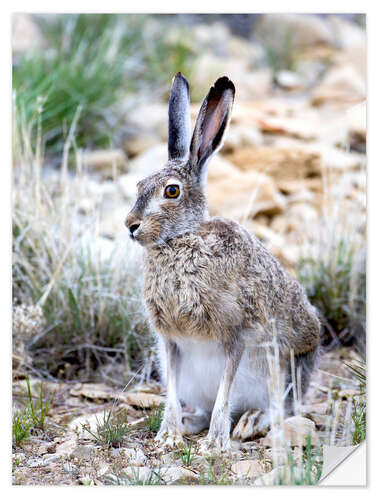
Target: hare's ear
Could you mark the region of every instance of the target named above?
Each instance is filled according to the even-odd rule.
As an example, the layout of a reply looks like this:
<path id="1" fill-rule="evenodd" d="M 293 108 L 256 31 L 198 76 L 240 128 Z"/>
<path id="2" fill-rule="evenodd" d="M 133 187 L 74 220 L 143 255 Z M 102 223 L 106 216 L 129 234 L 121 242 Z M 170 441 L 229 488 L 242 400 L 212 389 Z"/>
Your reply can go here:
<path id="1" fill-rule="evenodd" d="M 168 150 L 168 156 L 170 160 L 183 158 L 187 157 L 189 149 L 190 133 L 191 128 L 190 123 L 190 107 L 189 84 L 185 77 L 179 72 L 174 77 L 170 94 L 169 105 Z"/>
<path id="2" fill-rule="evenodd" d="M 225 132 L 229 124 L 235 92 L 235 87 L 231 80 L 225 76 L 218 79 L 210 90 L 207 96 L 203 102 L 197 119 L 190 147 L 190 163 L 193 170 L 198 176 L 202 184 L 205 183 L 207 163 L 212 154 L 219 150 L 223 142 Z"/>

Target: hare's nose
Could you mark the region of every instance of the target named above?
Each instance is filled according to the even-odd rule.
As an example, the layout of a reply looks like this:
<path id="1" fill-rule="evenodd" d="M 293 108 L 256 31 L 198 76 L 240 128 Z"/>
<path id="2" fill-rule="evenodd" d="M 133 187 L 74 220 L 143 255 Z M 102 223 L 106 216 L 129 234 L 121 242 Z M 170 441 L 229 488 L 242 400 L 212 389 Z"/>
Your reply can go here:
<path id="1" fill-rule="evenodd" d="M 129 228 L 129 230 L 131 234 L 131 236 L 133 236 L 135 231 L 140 227 L 140 224 L 139 223 L 136 223 L 132 224 Z"/>

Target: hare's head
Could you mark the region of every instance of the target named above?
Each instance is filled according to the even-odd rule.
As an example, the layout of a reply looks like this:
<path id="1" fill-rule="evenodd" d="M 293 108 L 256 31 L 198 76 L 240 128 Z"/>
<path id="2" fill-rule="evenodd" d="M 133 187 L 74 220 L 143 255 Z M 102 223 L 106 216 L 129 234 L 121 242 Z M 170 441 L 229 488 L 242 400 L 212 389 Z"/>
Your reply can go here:
<path id="1" fill-rule="evenodd" d="M 178 235 L 192 231 L 208 216 L 207 202 L 205 190 L 208 162 L 212 155 L 221 148 L 225 132 L 229 124 L 235 89 L 233 83 L 226 77 L 219 78 L 210 90 L 202 104 L 191 140 L 190 139 L 190 113 L 189 84 L 180 72 L 173 79 L 169 103 L 169 119 L 168 162 L 160 171 L 144 179 L 137 184 L 138 191 L 136 203 L 124 221 L 130 232 L 130 236 L 144 246 L 162 245 L 168 240 Z"/>

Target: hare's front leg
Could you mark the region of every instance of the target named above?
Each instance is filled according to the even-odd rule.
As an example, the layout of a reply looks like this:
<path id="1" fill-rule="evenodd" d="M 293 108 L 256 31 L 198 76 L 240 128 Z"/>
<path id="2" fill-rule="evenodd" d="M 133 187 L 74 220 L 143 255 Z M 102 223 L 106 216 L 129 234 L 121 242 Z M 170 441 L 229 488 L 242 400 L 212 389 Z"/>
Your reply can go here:
<path id="1" fill-rule="evenodd" d="M 155 439 L 160 442 L 163 446 L 172 448 L 183 444 L 184 442 L 180 431 L 181 419 L 181 406 L 177 396 L 177 374 L 179 359 L 179 354 L 177 345 L 171 340 L 162 339 L 165 347 L 167 380 L 167 399 L 160 429 Z"/>
<path id="2" fill-rule="evenodd" d="M 243 343 L 238 340 L 231 344 L 224 346 L 225 356 L 225 360 L 224 371 L 220 383 L 213 410 L 208 434 L 206 438 L 201 441 L 201 450 L 209 452 L 210 448 L 215 448 L 221 450 L 225 450 L 230 448 L 230 429 L 231 425 L 230 412 L 230 393 L 233 381 L 240 363 L 244 348 Z"/>

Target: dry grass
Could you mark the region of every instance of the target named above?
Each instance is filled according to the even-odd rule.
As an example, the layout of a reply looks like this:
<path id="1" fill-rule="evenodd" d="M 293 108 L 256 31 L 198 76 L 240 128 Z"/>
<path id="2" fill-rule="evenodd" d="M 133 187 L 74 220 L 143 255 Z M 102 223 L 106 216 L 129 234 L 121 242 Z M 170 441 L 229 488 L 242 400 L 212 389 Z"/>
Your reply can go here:
<path id="1" fill-rule="evenodd" d="M 63 378 L 79 378 L 89 380 L 94 370 L 105 363 L 122 363 L 129 376 L 140 369 L 137 376 L 141 378 L 151 371 L 147 362 L 142 373 L 142 363 L 150 357 L 151 340 L 143 312 L 140 288 L 140 277 L 135 256 L 119 229 L 119 238 L 114 242 L 111 258 L 105 258 L 97 244 L 99 239 L 99 209 L 87 214 L 81 214 L 79 202 L 87 193 L 87 174 L 80 166 L 79 157 L 70 149 L 74 132 L 74 121 L 66 143 L 60 173 L 48 171 L 43 164 L 42 138 L 41 133 L 35 146 L 31 143 L 30 131 L 36 124 L 23 122 L 16 108 L 14 114 L 15 129 L 14 142 L 13 221 L 13 306 L 26 305 L 39 308 L 44 314 L 39 328 L 35 328 L 35 321 L 25 318 L 22 324 L 15 322 L 14 337 L 22 340 L 33 360 L 32 366 L 41 375 Z M 73 174 L 67 171 L 68 156 L 75 159 L 76 170 Z M 38 121 L 40 114 L 33 118 Z"/>

